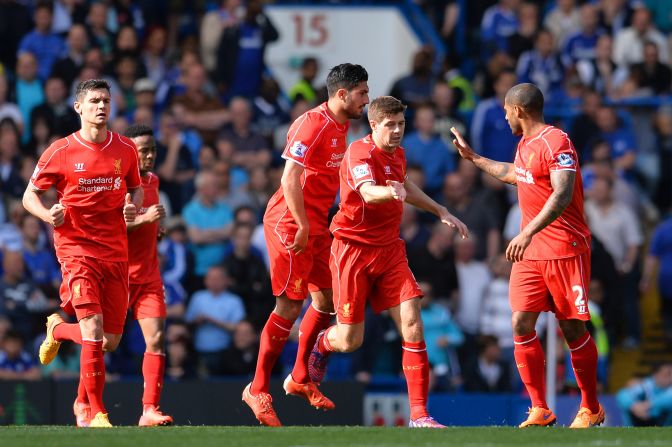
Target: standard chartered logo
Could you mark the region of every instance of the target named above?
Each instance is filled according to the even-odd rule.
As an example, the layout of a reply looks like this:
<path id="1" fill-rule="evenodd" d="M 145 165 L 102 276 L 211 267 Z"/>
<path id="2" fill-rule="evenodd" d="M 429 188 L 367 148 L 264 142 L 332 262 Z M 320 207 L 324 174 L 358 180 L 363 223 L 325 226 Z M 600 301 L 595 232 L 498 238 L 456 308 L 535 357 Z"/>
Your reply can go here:
<path id="1" fill-rule="evenodd" d="M 115 190 L 120 189 L 122 180 L 121 177 L 96 177 L 92 178 L 78 178 L 78 186 L 77 190 L 81 192 L 97 192 Z"/>

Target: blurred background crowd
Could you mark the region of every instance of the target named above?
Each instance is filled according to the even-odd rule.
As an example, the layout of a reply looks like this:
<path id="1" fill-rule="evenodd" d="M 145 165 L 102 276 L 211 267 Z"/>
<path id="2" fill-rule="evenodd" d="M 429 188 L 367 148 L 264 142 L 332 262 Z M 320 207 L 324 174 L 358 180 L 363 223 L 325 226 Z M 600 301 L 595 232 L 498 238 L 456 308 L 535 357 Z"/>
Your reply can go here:
<path id="1" fill-rule="evenodd" d="M 296 85 L 284 92 L 264 64 L 264 50 L 280 36 L 260 1 L 58 0 L 52 1 L 0 1 L 0 271 L 0 378 L 78 377 L 78 347 L 65 343 L 54 363 L 39 369 L 36 360 L 36 343 L 42 340 L 46 315 L 57 309 L 61 275 L 53 251 L 51 229 L 24 211 L 20 199 L 39 157 L 50 143 L 79 129 L 79 119 L 72 107 L 74 88 L 81 79 L 104 78 L 112 85 L 111 130 L 121 133 L 131 123 L 146 123 L 155 130 L 158 144 L 157 171 L 167 212 L 160 252 L 168 309 L 166 373 L 171 380 L 253 373 L 259 333 L 273 305 L 261 219 L 268 199 L 279 185 L 286 132 L 292 120 L 327 98 L 323 80 L 315 77 L 321 66 L 320 54 L 305 58 L 296 69 Z M 546 119 L 570 134 L 581 160 L 588 221 L 594 236 L 590 292 L 591 330 L 599 348 L 601 389 L 609 390 L 615 352 L 659 352 L 672 346 L 672 221 L 667 214 L 672 204 L 672 8 L 667 0 L 468 0 L 417 0 L 448 50 L 443 58 L 430 45 L 421 48 L 389 92 L 409 105 L 405 146 L 411 178 L 468 225 L 473 235 L 465 241 L 427 215 L 406 207 L 400 235 L 407 243 L 410 266 L 424 289 L 423 315 L 435 391 L 522 391 L 515 368 L 508 301 L 509 265 L 502 251 L 519 230 L 520 214 L 514 190 L 481 174 L 470 164 L 459 161 L 448 129 L 458 127 L 481 155 L 511 162 L 517 142 L 504 119 L 503 96 L 517 82 L 535 82 L 546 95 Z M 355 378 L 372 386 L 399 386 L 400 342 L 387 315 L 367 315 L 365 345 L 355 354 L 335 356 L 328 373 L 331 378 Z M 121 347 L 107 358 L 111 378 L 138 376 L 145 345 L 136 322 L 129 318 Z M 571 392 L 577 389 L 564 346 L 559 346 L 558 390 Z M 366 118 L 350 124 L 350 142 L 369 133 Z M 277 374 L 292 366 L 295 354 L 288 348 Z M 384 2 L 302 1 L 292 3 L 365 4 Z M 236 323 L 234 331 L 223 330 L 221 323 Z M 654 296 L 654 303 L 646 306 L 643 296 Z M 53 204 L 55 191 L 45 195 Z"/>

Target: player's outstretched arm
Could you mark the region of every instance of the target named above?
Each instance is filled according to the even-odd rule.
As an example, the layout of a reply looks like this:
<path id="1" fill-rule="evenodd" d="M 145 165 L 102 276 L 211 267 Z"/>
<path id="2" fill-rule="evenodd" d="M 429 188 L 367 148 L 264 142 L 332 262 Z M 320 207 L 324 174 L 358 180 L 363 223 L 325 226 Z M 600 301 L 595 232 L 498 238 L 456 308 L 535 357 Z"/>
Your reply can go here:
<path id="1" fill-rule="evenodd" d="M 553 191 L 547 200 L 544 206 L 537 216 L 531 220 L 509 244 L 506 250 L 506 256 L 509 261 L 519 261 L 523 259 L 523 254 L 525 250 L 530 243 L 533 235 L 537 233 L 547 226 L 559 217 L 571 201 L 573 194 L 576 172 L 571 170 L 561 170 L 559 171 L 551 171 L 550 176 L 551 184 Z"/>
<path id="2" fill-rule="evenodd" d="M 453 143 L 457 149 L 461 157 L 471 161 L 480 169 L 497 179 L 503 182 L 515 185 L 517 184 L 515 172 L 513 163 L 498 162 L 481 156 L 474 151 L 456 128 L 452 127 L 451 131 L 454 135 Z"/>
<path id="3" fill-rule="evenodd" d="M 59 226 L 64 222 L 65 214 L 65 208 L 61 203 L 57 203 L 48 209 L 44 206 L 41 200 L 42 191 L 35 188 L 30 182 L 23 195 L 22 203 L 25 209 L 34 216 L 55 227 Z"/>
<path id="4" fill-rule="evenodd" d="M 404 184 L 407 193 L 406 198 L 406 202 L 418 208 L 432 213 L 438 217 L 444 223 L 457 229 L 463 238 L 468 238 L 468 229 L 466 225 L 454 216 L 448 212 L 446 208 L 435 201 L 428 196 L 415 184 L 407 178 Z"/>
<path id="5" fill-rule="evenodd" d="M 397 200 L 402 202 L 406 199 L 407 193 L 403 184 L 399 182 L 388 180 L 386 186 L 376 185 L 372 182 L 368 181 L 364 183 L 359 187 L 359 191 L 362 197 L 367 204 L 374 204 L 387 202 L 393 200 Z"/>

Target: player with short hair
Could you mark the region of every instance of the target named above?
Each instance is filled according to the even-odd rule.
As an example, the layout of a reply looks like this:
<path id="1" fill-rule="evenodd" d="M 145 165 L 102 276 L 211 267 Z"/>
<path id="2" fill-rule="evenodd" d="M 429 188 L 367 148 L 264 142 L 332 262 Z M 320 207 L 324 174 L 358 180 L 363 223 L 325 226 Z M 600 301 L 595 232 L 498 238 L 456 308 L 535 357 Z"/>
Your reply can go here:
<path id="1" fill-rule="evenodd" d="M 60 290 L 61 306 L 67 313 L 76 315 L 78 323 L 68 324 L 56 313 L 47 318 L 47 336 L 39 348 L 40 363 L 47 364 L 53 360 L 62 341 L 70 340 L 82 345 L 78 396 L 73 406 L 78 424 L 94 427 L 111 427 L 102 397 L 105 380 L 105 366 L 102 352 L 115 350 L 122 335 L 128 304 L 128 252 L 126 230 L 126 222 L 133 222 L 143 200 L 137 150 L 130 140 L 107 129 L 110 110 L 110 88 L 105 80 L 94 79 L 80 82 L 76 90 L 74 107 L 81 119 L 81 130 L 54 142 L 41 156 L 23 197 L 23 206 L 32 214 L 54 227 L 54 243 L 63 278 Z M 56 188 L 60 201 L 47 209 L 42 202 L 41 195 L 52 186 Z"/>
<path id="2" fill-rule="evenodd" d="M 453 141 L 461 156 L 492 176 L 506 183 L 517 185 L 519 202 L 522 215 L 521 231 L 509 244 L 506 250 L 506 258 L 513 263 L 510 284 L 510 297 L 516 361 L 521 378 L 532 400 L 528 418 L 519 427 L 554 425 L 557 418 L 547 405 L 545 397 L 545 362 L 542 347 L 535 331 L 535 324 L 540 312 L 553 311 L 571 351 L 571 359 L 582 397 L 580 409 L 570 428 L 585 428 L 602 424 L 605 418 L 604 410 L 597 400 L 597 372 L 598 356 L 596 346 L 584 323 L 590 319 L 586 293 L 590 278 L 590 230 L 584 219 L 583 189 L 576 151 L 567 134 L 556 127 L 544 123 L 543 116 L 544 96 L 534 84 L 524 83 L 513 86 L 505 96 L 506 118 L 514 135 L 522 135 L 513 163 L 497 162 L 476 154 L 455 128 L 451 129 L 455 137 Z"/>
<path id="3" fill-rule="evenodd" d="M 243 399 L 250 407 L 261 424 L 272 426 L 281 425 L 272 405 L 272 399 L 268 391 L 271 371 L 285 344 L 294 323 L 301 311 L 304 301 L 309 292 L 313 300 L 302 320 L 299 330 L 299 346 L 293 371 L 285 379 L 284 388 L 287 393 L 303 397 L 314 407 L 325 410 L 334 409 L 334 403 L 324 396 L 310 379 L 308 371 L 308 358 L 318 333 L 330 324 L 333 310 L 331 279 L 328 262 L 331 240 L 327 226 L 329 208 L 333 205 L 338 189 L 338 172 L 346 147 L 346 138 L 350 119 L 359 119 L 368 100 L 368 74 L 362 66 L 345 63 L 332 68 L 327 77 L 328 100 L 297 118 L 288 130 L 286 146 L 282 155 L 286 160 L 280 188 L 269 201 L 264 218 L 264 233 L 270 259 L 270 270 L 273 293 L 276 297 L 276 305 L 262 331 L 258 358 L 254 379 L 243 391 Z"/>
<path id="4" fill-rule="evenodd" d="M 407 383 L 410 407 L 410 427 L 442 428 L 427 412 L 429 377 L 429 367 L 420 308 L 421 290 L 408 266 L 405 245 L 399 234 L 404 202 L 434 214 L 445 224 L 457 228 L 462 237 L 468 236 L 466 226 L 423 192 L 407 176 L 404 149 L 399 146 L 404 132 L 406 106 L 393 96 L 382 96 L 370 103 L 368 115 L 372 133 L 350 145 L 345 154 L 340 170 L 340 207 L 330 226 L 334 238 L 331 248 L 330 265 L 332 276 L 337 323 L 319 334 L 309 360 L 311 379 L 316 382 L 321 381 L 326 371 L 326 361 L 331 352 L 352 352 L 363 343 L 366 300 L 377 313 L 387 309 L 396 324 L 402 339 L 402 367 Z"/>
<path id="5" fill-rule="evenodd" d="M 159 411 L 158 406 L 162 390 L 165 367 L 165 341 L 164 336 L 166 312 L 165 294 L 159 266 L 157 246 L 160 220 L 166 216 L 165 208 L 159 201 L 159 177 L 152 172 L 155 164 L 157 150 L 153 130 L 148 126 L 141 124 L 133 124 L 126 129 L 125 134 L 136 146 L 138 153 L 140 174 L 145 198 L 134 222 L 127 222 L 129 257 L 129 308 L 140 326 L 146 345 L 142 366 L 144 384 L 142 401 L 143 411 L 139 421 L 139 426 L 159 426 L 172 425 L 173 421 L 172 417 Z"/>

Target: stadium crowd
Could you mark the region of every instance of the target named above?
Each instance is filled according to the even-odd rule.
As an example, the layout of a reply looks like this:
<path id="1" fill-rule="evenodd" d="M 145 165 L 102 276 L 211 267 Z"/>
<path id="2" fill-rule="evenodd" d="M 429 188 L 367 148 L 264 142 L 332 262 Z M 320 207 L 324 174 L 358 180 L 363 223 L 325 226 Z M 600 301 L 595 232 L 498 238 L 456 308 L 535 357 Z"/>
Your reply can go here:
<path id="1" fill-rule="evenodd" d="M 74 88 L 81 79 L 104 78 L 112 85 L 111 130 L 121 133 L 132 123 L 144 123 L 155 129 L 158 142 L 156 170 L 167 215 L 159 248 L 168 309 L 166 374 L 170 380 L 254 373 L 259 332 L 274 304 L 261 220 L 267 201 L 278 187 L 284 161 L 280 158 L 290 121 L 327 98 L 322 79 L 317 79 L 321 55 L 306 58 L 297 72 L 297 84 L 285 93 L 264 67 L 264 50 L 279 34 L 258 0 L 171 2 L 168 9 L 158 0 L 50 1 L 0 1 L 0 245 L 2 256 L 0 284 L 0 378 L 75 378 L 80 368 L 77 346 L 63 347 L 54 363 L 39 369 L 35 353 L 44 332 L 45 316 L 57 309 L 61 275 L 53 250 L 52 229 L 25 211 L 20 200 L 39 157 L 52 141 L 78 130 L 79 118 L 72 108 Z M 641 337 L 639 296 L 658 283 L 667 338 L 672 341 L 672 219 L 665 217 L 672 204 L 672 20 L 664 0 L 450 1 L 419 1 L 449 50 L 442 61 L 433 47 L 422 47 L 414 56 L 407 74 L 395 82 L 390 93 L 409 105 L 407 134 L 404 141 L 411 179 L 470 227 L 471 238 L 463 239 L 433 217 L 406 207 L 401 230 L 412 268 L 425 293 L 422 310 L 434 390 L 521 391 L 515 368 L 508 296 L 510 265 L 501 252 L 519 230 L 520 216 L 515 192 L 458 159 L 449 128 L 457 127 L 480 153 L 497 161 L 512 161 L 517 142 L 504 118 L 504 94 L 517 82 L 533 82 L 543 90 L 547 103 L 547 120 L 568 131 L 581 158 L 588 220 L 593 233 L 590 326 L 600 354 L 599 382 L 606 388 L 610 345 L 636 349 Z M 375 386 L 399 375 L 399 338 L 388 316 L 367 314 L 365 344 L 357 353 L 334 356 L 329 377 L 352 377 Z M 145 347 L 139 326 L 130 318 L 120 348 L 107 356 L 109 377 L 137 376 Z M 565 347 L 559 349 L 559 391 L 577 390 Z M 350 126 L 349 142 L 368 134 L 366 117 Z M 277 374 L 291 368 L 296 352 L 286 348 Z M 458 39 L 458 15 L 466 22 L 466 41 Z M 647 254 L 642 251 L 648 233 L 654 234 Z"/>

